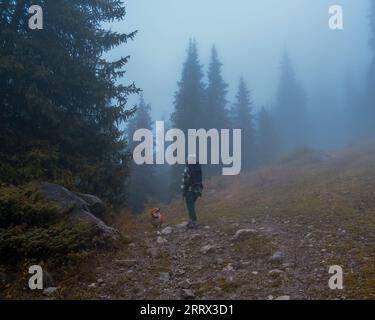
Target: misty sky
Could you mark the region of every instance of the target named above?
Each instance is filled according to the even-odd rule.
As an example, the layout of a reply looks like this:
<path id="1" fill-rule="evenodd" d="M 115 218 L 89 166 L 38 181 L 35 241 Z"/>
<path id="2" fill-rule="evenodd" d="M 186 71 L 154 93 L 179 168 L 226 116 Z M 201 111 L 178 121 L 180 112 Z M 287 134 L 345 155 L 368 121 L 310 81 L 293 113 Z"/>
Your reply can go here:
<path id="1" fill-rule="evenodd" d="M 228 100 L 233 102 L 239 77 L 243 75 L 253 93 L 253 100 L 256 106 L 273 104 L 279 76 L 280 60 L 285 47 L 289 50 L 298 78 L 309 94 L 313 90 L 324 88 L 339 92 L 346 74 L 351 73 L 359 84 L 364 75 L 370 59 L 368 43 L 370 36 L 368 21 L 369 0 L 229 0 L 129 0 L 125 2 L 127 7 L 127 19 L 119 24 L 113 25 L 111 29 L 127 32 L 137 29 L 139 32 L 135 40 L 127 45 L 112 51 L 111 56 L 116 59 L 120 55 L 131 55 L 131 59 L 127 67 L 125 82 L 135 81 L 136 85 L 143 89 L 146 101 L 152 103 L 154 117 L 160 119 L 164 112 L 167 116 L 173 107 L 174 94 L 177 88 L 177 82 L 180 78 L 189 38 L 193 37 L 198 41 L 200 58 L 206 73 L 212 44 L 216 44 L 223 67 L 223 75 L 230 86 Z M 335 4 L 343 5 L 344 12 L 344 31 L 333 31 L 328 28 L 328 7 Z M 139 100 L 134 96 L 128 102 L 135 103 Z"/>

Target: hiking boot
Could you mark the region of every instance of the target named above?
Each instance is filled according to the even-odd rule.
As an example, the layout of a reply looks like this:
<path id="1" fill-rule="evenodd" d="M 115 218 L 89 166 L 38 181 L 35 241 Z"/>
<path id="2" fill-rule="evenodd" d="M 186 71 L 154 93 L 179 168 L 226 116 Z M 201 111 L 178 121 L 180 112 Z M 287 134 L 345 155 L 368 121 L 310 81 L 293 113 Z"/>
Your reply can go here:
<path id="1" fill-rule="evenodd" d="M 197 222 L 191 221 L 190 220 L 187 226 L 188 229 L 197 229 L 198 227 L 198 226 Z"/>

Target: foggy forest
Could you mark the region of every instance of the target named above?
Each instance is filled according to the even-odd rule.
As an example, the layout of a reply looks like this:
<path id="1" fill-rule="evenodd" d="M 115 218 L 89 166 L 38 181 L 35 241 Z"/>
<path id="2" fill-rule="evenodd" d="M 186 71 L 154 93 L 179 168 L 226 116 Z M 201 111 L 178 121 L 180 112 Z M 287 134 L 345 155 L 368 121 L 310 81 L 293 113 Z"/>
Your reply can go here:
<path id="1" fill-rule="evenodd" d="M 234 300 L 375 299 L 375 293 L 375 160 L 375 0 L 288 0 L 236 1 L 210 0 L 130 0 L 126 1 L 0 0 L 0 299 L 181 299 L 186 300 L 225 299 Z M 223 157 L 215 164 L 213 154 L 208 156 L 208 164 L 200 163 L 201 150 L 194 155 L 183 147 L 182 164 L 137 163 L 136 159 L 148 156 L 157 160 L 174 141 L 165 139 L 167 129 L 184 133 L 199 130 L 242 130 L 239 147 L 229 138 L 228 157 L 238 155 L 241 165 L 239 174 L 225 175 Z M 145 141 L 136 134 L 142 129 L 152 133 L 151 146 L 138 154 L 139 144 Z M 43 271 L 43 282 L 31 284 L 29 277 Z M 345 277 L 332 285 L 330 278 L 341 272 Z M 158 130 L 157 123 L 163 123 L 165 131 Z M 215 144 L 212 139 L 207 144 L 207 150 Z M 226 147 L 218 143 L 218 154 Z M 163 143 L 154 138 L 162 135 Z"/>

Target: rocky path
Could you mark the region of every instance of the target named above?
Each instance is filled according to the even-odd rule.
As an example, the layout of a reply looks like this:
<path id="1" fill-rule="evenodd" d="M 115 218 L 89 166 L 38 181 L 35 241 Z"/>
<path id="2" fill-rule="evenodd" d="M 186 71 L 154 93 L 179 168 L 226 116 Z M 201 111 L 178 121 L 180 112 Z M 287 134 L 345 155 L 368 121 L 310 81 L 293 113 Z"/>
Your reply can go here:
<path id="1" fill-rule="evenodd" d="M 166 226 L 159 230 L 149 229 L 134 234 L 129 244 L 114 256 L 99 259 L 91 278 L 77 285 L 93 298 L 100 299 L 302 299 L 329 298 L 345 298 L 338 291 L 333 292 L 328 287 L 329 275 L 328 271 L 330 258 L 329 241 L 311 226 L 287 220 L 276 220 L 267 218 L 263 220 L 219 221 L 212 225 L 201 226 L 196 230 L 186 230 L 186 223 Z"/>

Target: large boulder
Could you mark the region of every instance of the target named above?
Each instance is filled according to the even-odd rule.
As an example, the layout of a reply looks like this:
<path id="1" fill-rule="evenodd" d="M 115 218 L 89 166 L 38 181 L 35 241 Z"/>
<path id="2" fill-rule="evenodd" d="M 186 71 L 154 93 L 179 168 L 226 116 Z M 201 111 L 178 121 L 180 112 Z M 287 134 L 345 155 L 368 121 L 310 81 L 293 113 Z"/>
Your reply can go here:
<path id="1" fill-rule="evenodd" d="M 106 211 L 106 207 L 103 201 L 99 198 L 95 196 L 89 194 L 85 194 L 76 192 L 75 194 L 80 198 L 86 202 L 88 207 L 89 211 L 98 218 L 100 219 L 104 218 L 105 213 Z"/>
<path id="2" fill-rule="evenodd" d="M 92 208 L 98 212 L 105 212 L 99 207 L 103 206 L 105 211 L 104 203 L 99 199 L 90 195 L 85 195 L 82 197 L 75 193 L 59 185 L 51 183 L 40 183 L 36 187 L 46 200 L 56 205 L 60 216 L 73 225 L 79 223 L 87 226 L 92 229 L 93 229 L 104 239 L 117 241 L 119 237 L 118 231 L 108 226 L 91 212 Z"/>

